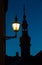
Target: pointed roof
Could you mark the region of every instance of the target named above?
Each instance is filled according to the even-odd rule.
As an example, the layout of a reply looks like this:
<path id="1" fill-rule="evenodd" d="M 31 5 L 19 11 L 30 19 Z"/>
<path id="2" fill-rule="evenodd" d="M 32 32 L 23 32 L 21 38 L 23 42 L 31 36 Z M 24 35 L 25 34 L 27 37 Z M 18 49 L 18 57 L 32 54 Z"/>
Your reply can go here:
<path id="1" fill-rule="evenodd" d="M 24 13 L 23 18 L 25 19 L 26 18 L 25 11 L 25 4 L 23 10 Z"/>
<path id="2" fill-rule="evenodd" d="M 34 56 L 41 57 L 42 57 L 42 50 L 38 53 L 36 53 L 38 54 Z"/>
<path id="3" fill-rule="evenodd" d="M 26 19 L 25 9 L 25 5 L 24 4 L 23 13 L 23 21 L 22 25 L 23 29 L 26 29 L 28 25 Z"/>

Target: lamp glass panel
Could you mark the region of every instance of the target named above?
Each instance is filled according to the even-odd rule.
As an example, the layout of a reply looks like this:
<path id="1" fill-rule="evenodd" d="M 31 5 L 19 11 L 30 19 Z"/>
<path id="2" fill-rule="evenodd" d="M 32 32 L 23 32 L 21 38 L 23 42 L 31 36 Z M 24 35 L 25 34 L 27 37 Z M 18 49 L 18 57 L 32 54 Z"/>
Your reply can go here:
<path id="1" fill-rule="evenodd" d="M 14 23 L 13 22 L 12 27 L 14 31 L 19 31 L 20 25 L 20 23 Z"/>

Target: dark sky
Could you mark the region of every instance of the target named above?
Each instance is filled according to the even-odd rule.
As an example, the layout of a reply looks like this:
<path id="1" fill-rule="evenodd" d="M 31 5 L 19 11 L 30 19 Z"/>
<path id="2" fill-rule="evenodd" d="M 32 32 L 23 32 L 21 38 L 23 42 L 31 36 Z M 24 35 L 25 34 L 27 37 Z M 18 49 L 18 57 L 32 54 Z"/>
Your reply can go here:
<path id="1" fill-rule="evenodd" d="M 26 19 L 29 25 L 29 28 L 28 32 L 29 30 L 29 35 L 31 38 L 31 43 L 30 41 L 31 45 L 31 49 L 30 47 L 31 50 L 30 51 L 32 55 L 33 55 L 37 54 L 41 49 L 42 51 L 42 0 L 8 0 L 8 10 L 6 16 L 6 35 L 11 35 L 9 36 L 15 35 L 14 31 L 12 30 L 12 26 L 11 25 L 14 20 L 14 19 L 17 14 L 18 18 L 18 20 L 22 25 L 23 17 L 23 10 L 24 4 L 25 2 L 26 12 Z M 20 38 L 22 34 L 21 35 L 22 31 L 21 33 L 21 28 L 20 26 L 20 30 L 17 34 L 17 38 L 8 40 L 6 40 L 6 54 L 12 56 L 16 55 L 17 50 L 18 51 L 20 56 L 21 52 L 21 48 L 19 46 L 20 42 Z"/>

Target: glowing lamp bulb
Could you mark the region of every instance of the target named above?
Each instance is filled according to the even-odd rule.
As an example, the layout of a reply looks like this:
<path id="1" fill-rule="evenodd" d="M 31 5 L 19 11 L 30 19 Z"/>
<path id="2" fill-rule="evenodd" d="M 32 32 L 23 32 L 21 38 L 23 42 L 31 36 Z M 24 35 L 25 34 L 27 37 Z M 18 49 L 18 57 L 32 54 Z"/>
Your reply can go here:
<path id="1" fill-rule="evenodd" d="M 16 22 L 14 23 L 12 23 L 12 27 L 15 32 L 19 31 L 20 27 L 20 23 Z"/>

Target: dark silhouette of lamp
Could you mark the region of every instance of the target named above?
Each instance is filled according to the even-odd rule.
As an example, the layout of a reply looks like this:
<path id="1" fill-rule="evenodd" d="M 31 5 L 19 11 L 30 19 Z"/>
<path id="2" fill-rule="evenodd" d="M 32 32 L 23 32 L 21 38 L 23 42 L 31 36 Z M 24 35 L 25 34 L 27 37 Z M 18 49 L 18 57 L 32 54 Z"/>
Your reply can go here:
<path id="1" fill-rule="evenodd" d="M 15 34 L 14 36 L 4 36 L 0 38 L 1 39 L 7 39 L 5 40 L 15 38 L 17 37 L 17 32 L 18 32 L 20 28 L 20 23 L 17 21 L 18 19 L 16 15 L 15 20 L 16 21 L 12 22 L 12 29 L 14 30 Z"/>
<path id="2" fill-rule="evenodd" d="M 18 32 L 20 28 L 20 23 L 17 21 L 18 19 L 16 15 L 15 20 L 16 21 L 12 22 L 12 29 L 14 30 L 15 34 L 15 36 L 6 36 L 6 39 L 16 38 L 17 36 L 17 32 Z"/>
<path id="3" fill-rule="evenodd" d="M 20 24 L 21 23 L 17 22 L 17 20 L 18 19 L 16 15 L 15 22 L 12 23 L 12 27 L 15 32 L 18 32 L 20 28 Z"/>

